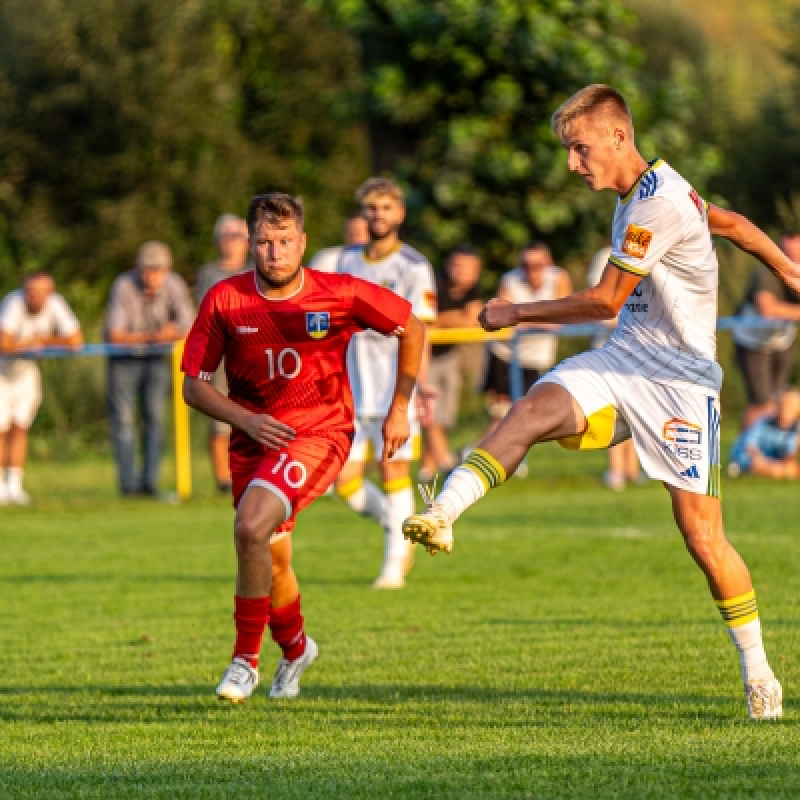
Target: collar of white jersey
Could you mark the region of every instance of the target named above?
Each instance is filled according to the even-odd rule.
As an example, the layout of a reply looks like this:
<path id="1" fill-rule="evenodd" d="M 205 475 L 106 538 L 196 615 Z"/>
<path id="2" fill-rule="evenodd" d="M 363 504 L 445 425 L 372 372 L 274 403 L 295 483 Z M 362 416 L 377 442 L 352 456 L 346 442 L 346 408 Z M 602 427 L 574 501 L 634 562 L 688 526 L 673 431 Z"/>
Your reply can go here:
<path id="1" fill-rule="evenodd" d="M 256 271 L 254 268 L 253 273 L 254 283 L 257 293 L 264 299 L 271 302 L 279 302 L 288 300 L 298 295 L 303 290 L 305 281 L 306 268 L 302 267 L 301 283 L 297 290 L 290 295 L 283 297 L 269 297 L 262 292 L 258 284 L 257 279 Z"/>
<path id="2" fill-rule="evenodd" d="M 648 167 L 641 173 L 632 187 L 624 196 L 621 196 L 619 202 L 623 204 L 628 202 L 632 197 L 644 178 L 653 171 L 666 163 L 661 158 L 657 157 L 648 163 Z"/>

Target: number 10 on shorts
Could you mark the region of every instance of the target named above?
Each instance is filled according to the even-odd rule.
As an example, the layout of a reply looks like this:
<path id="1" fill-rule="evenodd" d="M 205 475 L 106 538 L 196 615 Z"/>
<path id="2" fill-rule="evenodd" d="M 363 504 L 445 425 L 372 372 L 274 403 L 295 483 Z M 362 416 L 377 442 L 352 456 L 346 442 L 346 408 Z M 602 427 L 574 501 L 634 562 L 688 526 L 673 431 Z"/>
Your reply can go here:
<path id="1" fill-rule="evenodd" d="M 299 488 L 306 482 L 307 476 L 307 472 L 306 468 L 301 462 L 294 460 L 289 460 L 289 454 L 286 452 L 281 452 L 277 462 L 271 471 L 271 475 L 278 475 L 283 469 L 282 476 L 284 483 L 293 489 Z"/>

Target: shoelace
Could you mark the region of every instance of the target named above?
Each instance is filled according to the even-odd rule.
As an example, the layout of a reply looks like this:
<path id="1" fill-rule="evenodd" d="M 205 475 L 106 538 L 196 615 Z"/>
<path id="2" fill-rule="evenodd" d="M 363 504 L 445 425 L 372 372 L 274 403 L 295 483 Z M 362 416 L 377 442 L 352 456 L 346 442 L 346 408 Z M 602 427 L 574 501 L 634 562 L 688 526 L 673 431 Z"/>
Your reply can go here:
<path id="1" fill-rule="evenodd" d="M 747 693 L 749 702 L 754 714 L 760 716 L 772 708 L 773 693 L 765 683 L 756 683 L 754 684 L 748 684 Z"/>
<path id="2" fill-rule="evenodd" d="M 435 475 L 429 487 L 422 483 L 418 484 L 418 490 L 426 506 L 434 506 L 434 499 L 436 495 L 436 485 L 438 476 Z"/>
<path id="3" fill-rule="evenodd" d="M 240 684 L 243 683 L 252 682 L 252 672 L 244 664 L 234 663 L 229 668 L 229 674 L 228 678 L 231 682 Z"/>
<path id="4" fill-rule="evenodd" d="M 287 659 L 281 659 L 275 674 L 273 681 L 275 688 L 282 691 L 285 685 L 294 672 L 291 668 L 295 662 L 288 661 Z"/>

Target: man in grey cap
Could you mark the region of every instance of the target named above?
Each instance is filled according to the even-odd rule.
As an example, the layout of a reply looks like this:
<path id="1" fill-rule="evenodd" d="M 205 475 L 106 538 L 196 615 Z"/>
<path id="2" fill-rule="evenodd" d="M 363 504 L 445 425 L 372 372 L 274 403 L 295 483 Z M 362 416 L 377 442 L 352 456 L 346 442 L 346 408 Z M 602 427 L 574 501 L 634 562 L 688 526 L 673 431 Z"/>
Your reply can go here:
<path id="1" fill-rule="evenodd" d="M 195 289 L 196 302 L 199 307 L 209 289 L 222 280 L 251 269 L 252 265 L 248 262 L 249 250 L 249 236 L 245 220 L 233 214 L 225 213 L 217 219 L 213 230 L 214 241 L 219 253 L 218 259 L 205 265 L 198 270 Z M 231 491 L 231 478 L 228 458 L 231 430 L 230 425 L 212 418 L 210 422 L 209 442 L 213 473 L 219 490 L 226 493 Z M 223 362 L 213 376 L 212 384 L 218 391 L 227 396 L 228 390 Z"/>
<path id="2" fill-rule="evenodd" d="M 158 490 L 158 472 L 163 440 L 163 418 L 170 380 L 170 365 L 165 351 L 153 352 L 152 345 L 169 345 L 184 338 L 193 321 L 194 313 L 186 282 L 172 271 L 172 254 L 167 244 L 150 240 L 138 249 L 134 269 L 119 276 L 112 286 L 105 327 L 107 343 L 133 347 L 142 346 L 142 352 L 110 357 L 108 363 L 108 407 L 120 488 L 124 495 L 156 495 Z M 137 398 L 144 428 L 142 438 L 143 446 L 142 467 L 138 477 L 135 467 L 135 423 Z"/>

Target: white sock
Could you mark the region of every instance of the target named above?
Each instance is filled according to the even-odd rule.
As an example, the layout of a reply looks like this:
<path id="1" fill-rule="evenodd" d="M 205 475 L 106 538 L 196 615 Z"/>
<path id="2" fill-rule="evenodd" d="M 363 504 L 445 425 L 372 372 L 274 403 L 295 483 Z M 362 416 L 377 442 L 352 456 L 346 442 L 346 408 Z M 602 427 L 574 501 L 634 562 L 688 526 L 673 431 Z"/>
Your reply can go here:
<path id="1" fill-rule="evenodd" d="M 408 485 L 401 488 L 392 490 L 387 489 L 386 498 L 385 545 L 382 572 L 399 571 L 399 576 L 403 575 L 406 561 L 413 546 L 412 542 L 404 538 L 402 530 L 403 522 L 414 513 L 414 497 L 412 488 Z"/>
<path id="2" fill-rule="evenodd" d="M 774 678 L 774 674 L 768 663 L 767 656 L 763 645 L 760 620 L 757 618 L 743 625 L 728 628 L 729 635 L 739 652 L 742 677 L 745 683 L 751 680 L 768 680 Z"/>
<path id="3" fill-rule="evenodd" d="M 337 492 L 345 501 L 351 509 L 357 513 L 367 516 L 382 524 L 386 508 L 386 497 L 374 483 L 359 478 L 338 488 Z"/>
<path id="4" fill-rule="evenodd" d="M 458 467 L 449 475 L 435 501 L 442 505 L 450 522 L 454 522 L 466 509 L 478 501 L 486 494 L 487 488 L 484 483 L 473 470 L 462 465 Z"/>
<path id="5" fill-rule="evenodd" d="M 24 472 L 23 468 L 17 467 L 10 467 L 7 471 L 7 488 L 9 493 L 16 494 L 22 491 L 23 487 L 22 483 Z"/>

